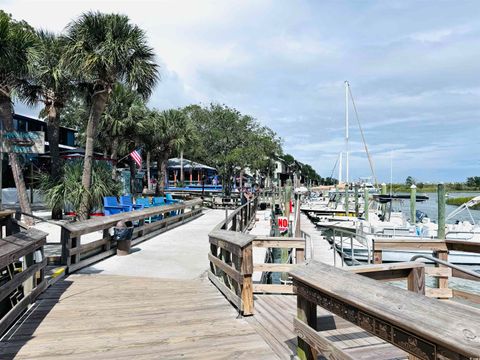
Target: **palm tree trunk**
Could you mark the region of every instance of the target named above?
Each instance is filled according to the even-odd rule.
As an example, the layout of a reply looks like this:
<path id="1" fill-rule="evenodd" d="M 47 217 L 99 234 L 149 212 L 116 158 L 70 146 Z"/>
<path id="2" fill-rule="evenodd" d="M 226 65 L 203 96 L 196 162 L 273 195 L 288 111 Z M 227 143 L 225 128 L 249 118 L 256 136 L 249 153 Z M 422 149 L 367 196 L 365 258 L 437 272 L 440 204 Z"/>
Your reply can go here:
<path id="1" fill-rule="evenodd" d="M 118 137 L 116 137 L 113 139 L 112 146 L 112 151 L 111 155 L 112 165 L 112 179 L 115 180 L 117 179 L 117 175 L 116 171 L 117 169 L 118 151 L 119 145 L 119 141 Z"/>
<path id="2" fill-rule="evenodd" d="M 8 153 L 9 161 L 12 171 L 17 191 L 17 194 L 21 211 L 27 214 L 32 214 L 31 208 L 24 179 L 23 174 L 17 154 L 13 153 Z M 11 98 L 0 94 L 0 118 L 3 123 L 3 128 L 7 131 L 13 131 L 12 105 Z M 35 224 L 32 217 L 26 217 L 25 222 L 31 226 Z M 0 197 L 1 195 L 1 189 L 0 190 Z"/>
<path id="3" fill-rule="evenodd" d="M 151 175 L 150 171 L 151 161 L 151 154 L 148 150 L 147 153 L 146 157 L 147 175 L 147 188 L 150 192 L 151 188 Z"/>
<path id="4" fill-rule="evenodd" d="M 86 140 L 84 164 L 82 179 L 82 185 L 84 189 L 84 192 L 80 206 L 78 216 L 79 220 L 86 220 L 88 217 L 91 205 L 89 192 L 91 185 L 91 180 L 94 146 L 94 141 L 97 135 L 97 125 L 104 110 L 108 99 L 108 94 L 106 90 L 95 92 L 92 96 L 92 102 L 86 132 Z"/>
<path id="5" fill-rule="evenodd" d="M 168 152 L 165 151 L 160 153 L 157 158 L 157 170 L 159 171 L 158 190 L 159 193 L 162 197 L 165 193 L 165 185 L 168 180 L 167 168 L 168 158 Z"/>
<path id="6" fill-rule="evenodd" d="M 50 172 L 52 179 L 56 182 L 60 179 L 62 171 L 62 166 L 60 157 L 59 146 L 59 112 L 55 105 L 51 105 L 48 109 L 47 123 L 48 135 L 49 146 L 51 158 L 51 172 Z M 52 209 L 51 218 L 57 220 L 62 219 L 62 206 L 56 206 Z"/>
<path id="7" fill-rule="evenodd" d="M 130 194 L 133 196 L 135 196 L 135 186 L 136 168 L 136 164 L 132 158 L 129 159 L 130 178 Z"/>

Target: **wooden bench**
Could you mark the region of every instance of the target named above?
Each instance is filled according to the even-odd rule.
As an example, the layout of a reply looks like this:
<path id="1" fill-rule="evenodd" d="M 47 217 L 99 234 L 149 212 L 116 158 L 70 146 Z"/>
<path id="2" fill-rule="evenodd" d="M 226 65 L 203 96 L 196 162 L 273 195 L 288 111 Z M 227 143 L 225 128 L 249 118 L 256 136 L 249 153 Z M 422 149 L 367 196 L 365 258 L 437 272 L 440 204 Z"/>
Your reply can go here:
<path id="1" fill-rule="evenodd" d="M 47 260 L 44 256 L 43 247 L 46 242 L 46 233 L 35 229 L 31 229 L 25 232 L 19 232 L 8 236 L 0 240 L 0 271 L 4 281 L 0 287 L 0 335 L 4 332 L 29 305 L 34 302 L 36 298 L 47 286 L 47 284 L 44 276 Z M 23 270 L 16 273 L 14 265 L 21 258 L 23 258 L 22 264 Z M 35 251 L 39 251 L 41 257 L 34 257 Z M 42 259 L 39 261 L 34 261 L 35 258 Z"/>
<path id="2" fill-rule="evenodd" d="M 313 261 L 307 264 L 298 266 L 290 272 L 297 295 L 297 317 L 294 321 L 295 332 L 298 336 L 298 355 L 303 359 L 316 359 L 317 354 L 321 354 L 331 359 L 350 359 L 353 358 L 340 349 L 336 348 L 332 342 L 317 333 L 317 305 L 410 354 L 412 359 L 480 359 L 480 318 L 477 311 L 453 305 L 393 286 L 318 262 Z"/>

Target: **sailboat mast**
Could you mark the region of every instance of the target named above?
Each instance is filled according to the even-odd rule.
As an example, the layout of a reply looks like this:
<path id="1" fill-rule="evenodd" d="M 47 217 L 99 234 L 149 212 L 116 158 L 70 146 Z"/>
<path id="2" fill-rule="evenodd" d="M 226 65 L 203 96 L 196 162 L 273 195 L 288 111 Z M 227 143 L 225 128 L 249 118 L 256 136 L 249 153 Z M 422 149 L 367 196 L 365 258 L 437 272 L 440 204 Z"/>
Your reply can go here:
<path id="1" fill-rule="evenodd" d="M 349 108 L 348 104 L 349 100 L 349 85 L 348 81 L 345 81 L 345 135 L 346 157 L 346 182 L 348 185 L 349 181 Z"/>
<path id="2" fill-rule="evenodd" d="M 343 161 L 342 156 L 343 152 L 340 152 L 339 157 L 339 168 L 338 183 L 340 184 L 342 181 L 342 167 Z"/>

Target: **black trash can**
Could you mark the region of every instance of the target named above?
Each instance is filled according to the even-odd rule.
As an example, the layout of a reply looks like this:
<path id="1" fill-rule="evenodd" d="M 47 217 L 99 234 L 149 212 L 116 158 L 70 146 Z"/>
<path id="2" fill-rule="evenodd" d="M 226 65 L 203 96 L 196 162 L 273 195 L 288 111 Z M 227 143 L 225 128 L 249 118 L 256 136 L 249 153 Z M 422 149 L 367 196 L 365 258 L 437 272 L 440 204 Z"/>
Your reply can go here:
<path id="1" fill-rule="evenodd" d="M 128 221 L 126 222 L 119 222 L 116 227 L 113 228 L 113 239 L 117 241 L 117 255 L 122 256 L 130 254 L 131 245 L 131 241 L 133 233 L 133 226 L 132 222 Z"/>

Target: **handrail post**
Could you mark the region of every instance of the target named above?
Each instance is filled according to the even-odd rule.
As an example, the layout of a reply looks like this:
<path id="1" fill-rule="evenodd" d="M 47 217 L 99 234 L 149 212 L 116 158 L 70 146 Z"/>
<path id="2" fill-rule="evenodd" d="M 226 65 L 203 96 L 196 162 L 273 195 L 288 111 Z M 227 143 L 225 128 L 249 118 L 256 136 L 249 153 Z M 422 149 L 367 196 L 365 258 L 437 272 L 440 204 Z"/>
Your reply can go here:
<path id="1" fill-rule="evenodd" d="M 317 329 L 317 304 L 312 302 L 301 295 L 297 294 L 297 318 L 316 331 Z M 302 360 L 312 360 L 317 359 L 317 355 L 315 349 L 311 346 L 302 337 L 298 336 L 297 339 L 297 356 Z"/>
<path id="2" fill-rule="evenodd" d="M 438 184 L 437 196 L 438 198 L 438 239 L 445 240 L 445 188 L 444 184 Z M 437 288 L 441 289 L 448 288 L 448 277 L 436 277 L 436 282 Z M 432 254 L 437 258 L 444 261 L 448 261 L 448 251 L 436 251 Z M 438 263 L 434 265 L 437 267 L 445 267 Z"/>
<path id="3" fill-rule="evenodd" d="M 254 312 L 253 285 L 252 277 L 253 271 L 253 255 L 252 253 L 253 247 L 251 242 L 242 249 L 242 269 L 243 281 L 241 293 L 241 297 L 243 305 L 243 315 L 252 315 Z"/>
<path id="4" fill-rule="evenodd" d="M 232 219 L 232 228 L 230 228 L 234 231 L 238 230 L 237 229 L 237 217 L 235 214 Z"/>
<path id="5" fill-rule="evenodd" d="M 407 289 L 410 291 L 423 295 L 425 295 L 425 269 L 423 265 L 422 267 L 412 268 L 409 273 L 407 279 Z"/>
<path id="6" fill-rule="evenodd" d="M 70 252 L 71 246 L 71 242 L 70 231 L 62 227 L 61 230 L 61 237 L 62 255 L 62 259 L 61 261 L 62 265 L 66 265 L 68 269 L 71 263 Z"/>
<path id="7" fill-rule="evenodd" d="M 375 240 L 372 240 L 373 254 L 373 263 L 376 264 L 380 264 L 383 262 L 382 255 L 382 250 L 376 250 L 375 247 Z"/>

